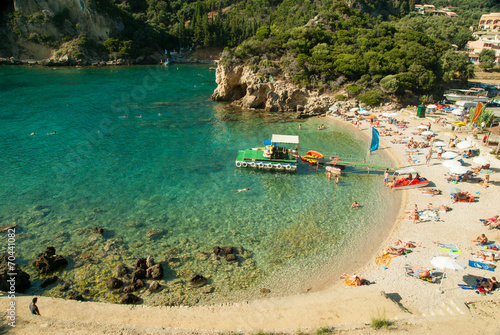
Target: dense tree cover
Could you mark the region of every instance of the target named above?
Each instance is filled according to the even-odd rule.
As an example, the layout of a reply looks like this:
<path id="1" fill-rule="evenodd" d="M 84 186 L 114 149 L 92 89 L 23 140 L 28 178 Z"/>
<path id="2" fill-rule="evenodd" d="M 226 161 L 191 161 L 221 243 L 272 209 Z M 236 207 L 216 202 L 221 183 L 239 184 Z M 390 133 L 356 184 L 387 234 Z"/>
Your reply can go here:
<path id="1" fill-rule="evenodd" d="M 247 63 L 265 76 L 279 72 L 288 73 L 297 84 L 329 89 L 334 89 L 345 82 L 354 82 L 347 90 L 350 96 L 357 96 L 361 100 L 371 101 L 380 99 L 381 93 L 401 95 L 408 91 L 419 94 L 434 90 L 445 81 L 454 80 L 466 80 L 473 75 L 473 70 L 467 60 L 466 55 L 455 53 L 449 43 L 420 31 L 402 28 L 390 22 L 381 22 L 377 19 L 348 7 L 336 7 L 336 11 L 329 14 L 323 19 L 317 18 L 318 22 L 330 22 L 326 25 L 305 26 L 289 29 L 283 29 L 275 26 L 259 28 L 255 36 L 244 42 L 236 48 L 225 53 L 225 59 Z"/>
<path id="2" fill-rule="evenodd" d="M 467 27 L 473 26 L 477 28 L 481 15 L 494 12 L 500 12 L 500 2 L 497 0 L 416 0 L 415 4 L 431 4 L 436 6 L 436 8 L 453 7 L 458 7 L 451 9 L 459 16 L 453 19 L 458 19 L 459 23 L 457 24 Z"/>

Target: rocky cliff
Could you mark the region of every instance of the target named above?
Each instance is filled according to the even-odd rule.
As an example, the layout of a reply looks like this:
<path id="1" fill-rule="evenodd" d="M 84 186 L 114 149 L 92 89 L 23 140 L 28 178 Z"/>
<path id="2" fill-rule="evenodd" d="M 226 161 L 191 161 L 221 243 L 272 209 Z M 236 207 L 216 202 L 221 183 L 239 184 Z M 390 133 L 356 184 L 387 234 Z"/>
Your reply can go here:
<path id="1" fill-rule="evenodd" d="M 115 33 L 123 31 L 124 25 L 119 17 L 112 18 L 107 14 L 99 12 L 94 6 L 88 6 L 84 0 L 9 0 L 13 2 L 15 12 L 8 24 L 8 28 L 2 39 L 4 45 L 0 50 L 0 57 L 13 57 L 23 59 L 49 59 L 56 60 L 60 57 L 64 56 L 76 58 L 85 52 L 85 43 L 92 42 L 101 43 Z M 98 57 L 98 55 L 89 55 Z"/>
<path id="2" fill-rule="evenodd" d="M 367 107 L 353 99 L 345 101 L 337 101 L 331 94 L 324 94 L 296 86 L 287 75 L 280 79 L 276 79 L 271 76 L 264 76 L 252 71 L 248 66 L 225 64 L 221 61 L 216 70 L 216 79 L 217 87 L 210 98 L 215 101 L 228 101 L 237 106 L 247 109 L 263 109 L 270 112 L 293 113 L 299 118 L 345 112 L 353 108 Z M 368 108 L 375 112 L 397 110 L 402 107 L 397 104 L 391 102 L 376 108 Z"/>

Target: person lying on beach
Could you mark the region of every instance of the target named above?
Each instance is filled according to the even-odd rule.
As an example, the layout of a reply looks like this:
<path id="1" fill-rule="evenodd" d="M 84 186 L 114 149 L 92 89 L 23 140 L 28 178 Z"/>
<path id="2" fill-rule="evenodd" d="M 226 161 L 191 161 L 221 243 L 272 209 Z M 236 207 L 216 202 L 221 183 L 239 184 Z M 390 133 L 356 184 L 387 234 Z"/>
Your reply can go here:
<path id="1" fill-rule="evenodd" d="M 358 276 L 354 274 L 355 275 L 350 275 L 345 273 L 340 276 L 340 279 L 345 279 L 350 280 L 353 285 L 355 286 L 359 286 L 367 284 L 369 282 L 365 279 L 361 278 Z"/>
<path id="2" fill-rule="evenodd" d="M 434 211 L 445 212 L 445 213 L 451 210 L 451 208 L 447 206 L 443 205 L 438 205 L 440 206 L 434 205 L 431 203 L 429 203 L 426 209 L 430 211 Z"/>
<path id="3" fill-rule="evenodd" d="M 493 254 L 489 254 L 489 255 L 486 254 L 482 251 L 478 251 L 474 256 L 474 258 L 480 259 L 484 261 L 493 262 L 495 262 L 495 258 Z"/>
<path id="4" fill-rule="evenodd" d="M 429 269 L 427 268 L 418 267 L 412 266 L 411 268 L 407 268 L 407 273 L 419 278 L 430 278 L 431 276 Z"/>
<path id="5" fill-rule="evenodd" d="M 486 234 L 482 234 L 479 236 L 474 240 L 471 241 L 475 242 L 479 242 L 477 243 L 475 244 L 477 245 L 484 245 L 488 244 L 488 240 L 486 236 L 484 235 Z"/>
<path id="6" fill-rule="evenodd" d="M 424 194 L 439 195 L 441 194 L 441 190 L 439 190 L 435 188 L 423 188 L 419 190 Z"/>
<path id="7" fill-rule="evenodd" d="M 491 224 L 493 224 L 499 221 L 499 215 L 496 215 L 492 217 L 487 219 L 479 219 L 479 221 L 483 223 L 483 225 L 487 226 L 491 226 Z"/>
<path id="8" fill-rule="evenodd" d="M 398 239 L 395 243 L 396 246 L 400 246 L 406 248 L 414 248 L 417 246 L 412 242 L 406 242 L 399 240 Z"/>

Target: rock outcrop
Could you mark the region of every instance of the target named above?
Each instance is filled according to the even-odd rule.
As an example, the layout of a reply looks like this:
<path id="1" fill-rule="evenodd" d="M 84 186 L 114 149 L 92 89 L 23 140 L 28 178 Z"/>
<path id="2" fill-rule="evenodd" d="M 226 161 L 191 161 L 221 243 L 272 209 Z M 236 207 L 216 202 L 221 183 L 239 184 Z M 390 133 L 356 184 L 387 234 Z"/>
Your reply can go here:
<path id="1" fill-rule="evenodd" d="M 43 274 L 49 273 L 67 265 L 68 261 L 64 257 L 60 255 L 56 255 L 55 247 L 47 247 L 45 252 L 39 254 L 37 260 L 33 264 L 38 273 Z"/>
<path id="2" fill-rule="evenodd" d="M 297 118 L 325 114 L 329 108 L 336 100 L 326 95 L 322 96 L 316 92 L 301 88 L 291 83 L 290 78 L 276 79 L 270 76 L 264 77 L 252 71 L 249 67 L 241 65 L 226 65 L 220 63 L 216 71 L 216 81 L 218 86 L 210 98 L 215 101 L 230 101 L 235 105 L 248 109 L 263 109 L 270 112 L 276 112 L 297 113 Z"/>
<path id="3" fill-rule="evenodd" d="M 25 292 L 30 286 L 30 276 L 26 272 L 22 271 L 18 265 L 14 265 L 8 260 L 9 255 L 6 255 L 0 258 L 0 290 L 8 292 L 13 290 L 16 292 Z"/>

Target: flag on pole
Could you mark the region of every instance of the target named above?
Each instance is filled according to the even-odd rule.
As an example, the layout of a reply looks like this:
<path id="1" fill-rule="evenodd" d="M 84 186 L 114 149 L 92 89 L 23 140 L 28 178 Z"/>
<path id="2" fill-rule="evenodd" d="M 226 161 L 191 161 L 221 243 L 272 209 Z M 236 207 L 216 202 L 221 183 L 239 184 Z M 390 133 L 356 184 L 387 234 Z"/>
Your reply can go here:
<path id="1" fill-rule="evenodd" d="M 372 128 L 372 139 L 370 147 L 370 152 L 378 150 L 379 146 L 379 133 L 377 129 L 373 127 Z"/>

